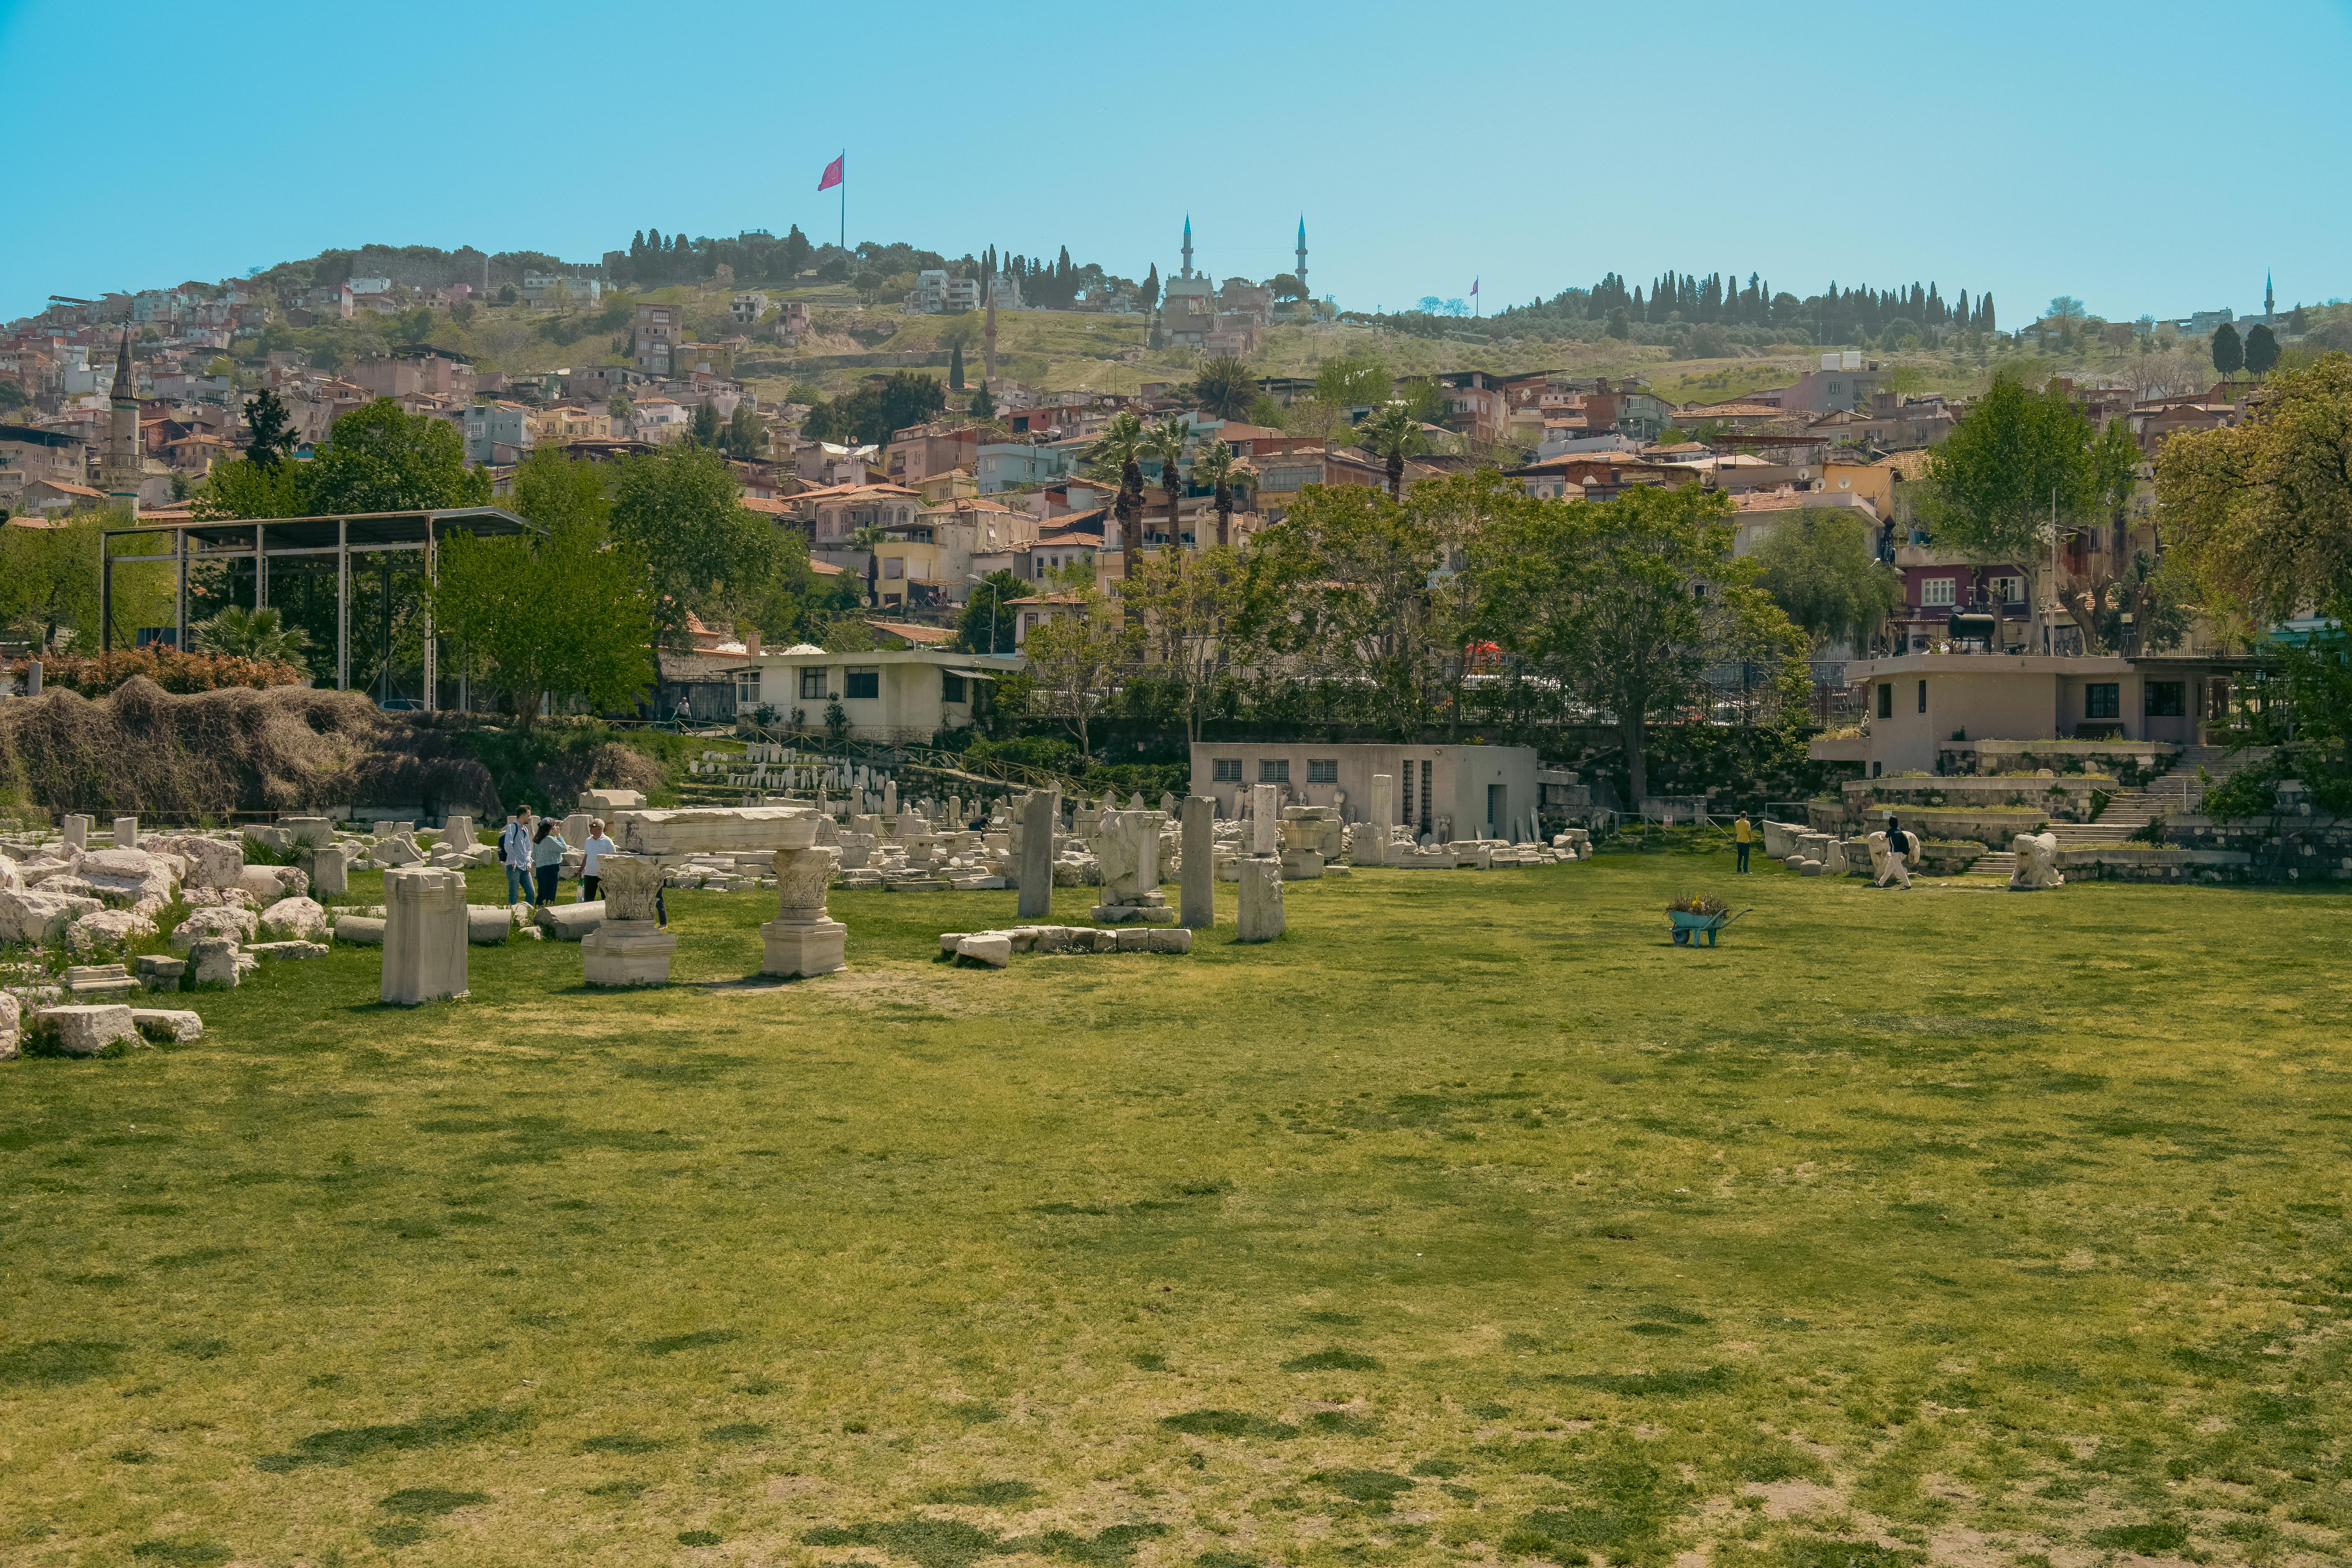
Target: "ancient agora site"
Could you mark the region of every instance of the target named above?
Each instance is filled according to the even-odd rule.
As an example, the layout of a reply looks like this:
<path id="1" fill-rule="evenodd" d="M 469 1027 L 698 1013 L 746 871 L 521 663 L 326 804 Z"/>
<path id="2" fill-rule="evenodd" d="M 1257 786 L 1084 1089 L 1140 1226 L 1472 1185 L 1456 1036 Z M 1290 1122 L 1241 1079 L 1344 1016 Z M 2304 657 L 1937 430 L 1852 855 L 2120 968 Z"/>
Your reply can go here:
<path id="1" fill-rule="evenodd" d="M 1183 794 L 1021 788 L 859 752 L 708 732 L 639 775 L 677 805 L 595 781 L 544 817 L 327 805 L 205 823 L 27 816 L 0 840 L 0 1122 L 9 1562 L 1025 1563 L 2334 1562 L 2344 1552 L 2342 1158 L 2348 931 L 2336 893 L 2235 875 L 2274 837 L 2173 815 L 2189 850 L 2124 843 L 2078 805 L 2158 801 L 2179 747 L 2041 748 L 2046 767 L 1847 783 L 1777 816 L 1654 803 L 1647 821 L 1592 805 L 1593 785 L 1511 746 L 1304 744 L 1297 784 L 1252 783 L 1209 741 Z M 221 732 L 256 735 L 287 716 L 248 691 Z M 38 728 L 54 693 L 6 705 L 17 746 Z"/>
<path id="2" fill-rule="evenodd" d="M 755 5 L 468 13 L 16 2 L 0 6 L 22 215 L 0 250 L 0 1568 L 2352 1568 L 2352 6 L 2031 6 L 1517 10 Z"/>

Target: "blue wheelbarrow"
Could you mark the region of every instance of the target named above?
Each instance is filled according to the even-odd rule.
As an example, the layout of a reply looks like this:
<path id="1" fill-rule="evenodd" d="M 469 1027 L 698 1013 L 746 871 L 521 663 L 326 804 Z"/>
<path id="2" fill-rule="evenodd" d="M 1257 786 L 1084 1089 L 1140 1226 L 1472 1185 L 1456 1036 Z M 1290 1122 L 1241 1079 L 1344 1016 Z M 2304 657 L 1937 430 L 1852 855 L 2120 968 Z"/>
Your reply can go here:
<path id="1" fill-rule="evenodd" d="M 1746 913 L 1752 912 L 1752 909 L 1735 912 L 1727 911 L 1710 915 L 1679 910 L 1668 910 L 1673 925 L 1672 939 L 1674 945 L 1696 946 L 1699 934 L 1703 932 L 1706 937 L 1706 945 L 1711 948 L 1716 945 L 1716 934 L 1724 927 Z"/>

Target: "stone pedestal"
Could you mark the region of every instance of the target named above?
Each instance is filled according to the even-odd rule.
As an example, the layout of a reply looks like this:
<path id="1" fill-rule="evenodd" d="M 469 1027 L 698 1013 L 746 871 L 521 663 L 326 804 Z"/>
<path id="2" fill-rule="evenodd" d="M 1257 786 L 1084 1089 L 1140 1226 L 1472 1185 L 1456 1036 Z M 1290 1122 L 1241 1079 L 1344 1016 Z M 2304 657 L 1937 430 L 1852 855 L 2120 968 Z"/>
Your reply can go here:
<path id="1" fill-rule="evenodd" d="M 791 978 L 835 973 L 845 968 L 845 925 L 829 919 L 824 901 L 833 865 L 832 852 L 821 847 L 780 850 L 772 857 L 780 900 L 777 918 L 761 927 L 765 951 L 761 973 Z"/>
<path id="2" fill-rule="evenodd" d="M 476 820 L 468 814 L 452 814 L 446 817 L 442 834 L 442 842 L 469 848 L 476 847 Z"/>
<path id="3" fill-rule="evenodd" d="M 586 982 L 593 985 L 634 985 L 667 984 L 677 940 L 656 924 L 656 902 L 663 875 L 656 859 L 635 855 L 616 854 L 599 858 L 600 893 L 604 908 L 604 920 L 581 942 Z"/>
<path id="4" fill-rule="evenodd" d="M 1237 940 L 1244 942 L 1261 942 L 1281 935 L 1285 928 L 1281 863 L 1269 857 L 1247 858 L 1237 863 L 1239 891 L 1237 927 Z"/>
<path id="5" fill-rule="evenodd" d="M 75 848 L 87 848 L 89 834 L 94 821 L 89 816 L 79 814 L 68 814 L 62 818 L 61 828 L 65 843 Z"/>
<path id="6" fill-rule="evenodd" d="M 1059 810 L 1058 794 L 1052 791 L 1034 792 L 1024 805 L 1018 877 L 1020 884 L 1015 915 L 1024 921 L 1049 916 L 1051 912 L 1052 872 Z"/>
<path id="7" fill-rule="evenodd" d="M 1214 849 L 1213 830 L 1214 797 L 1187 796 L 1180 805 L 1181 838 L 1180 924 L 1188 929 L 1206 929 L 1214 924 Z"/>
<path id="8" fill-rule="evenodd" d="M 348 892 L 349 851 L 338 845 L 312 849 L 303 861 L 303 867 L 309 874 L 312 896 L 338 896 Z"/>
<path id="9" fill-rule="evenodd" d="M 462 872 L 411 868 L 383 874 L 386 915 L 380 999 L 388 1004 L 413 1005 L 468 994 L 467 952 L 468 931 L 465 881 Z M 203 954 L 198 954 L 198 977 L 204 978 Z"/>
<path id="10" fill-rule="evenodd" d="M 133 848 L 137 847 L 139 837 L 137 816 L 119 816 L 113 820 L 114 847 L 118 848 Z"/>
<path id="11" fill-rule="evenodd" d="M 677 941 L 649 919 L 623 921 L 607 919 L 581 942 L 586 984 L 601 986 L 632 986 L 667 984 Z"/>
<path id="12" fill-rule="evenodd" d="M 277 825 L 285 835 L 290 847 L 316 848 L 332 844 L 334 840 L 333 821 L 324 816 L 289 816 L 280 817 Z"/>
<path id="13" fill-rule="evenodd" d="M 1291 848 L 1283 851 L 1279 858 L 1281 879 L 1287 881 L 1317 880 L 1322 878 L 1327 863 L 1324 856 L 1314 849 Z"/>

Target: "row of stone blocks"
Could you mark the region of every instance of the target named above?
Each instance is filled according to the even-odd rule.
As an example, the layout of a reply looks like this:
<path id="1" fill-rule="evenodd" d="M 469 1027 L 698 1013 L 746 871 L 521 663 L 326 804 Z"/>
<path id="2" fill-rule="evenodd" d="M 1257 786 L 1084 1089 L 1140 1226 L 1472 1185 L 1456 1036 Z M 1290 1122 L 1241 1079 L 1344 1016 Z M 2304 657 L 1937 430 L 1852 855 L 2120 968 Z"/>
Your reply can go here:
<path id="1" fill-rule="evenodd" d="M 1139 952 L 1183 954 L 1192 952 L 1192 932 L 1188 929 L 1145 926 L 1111 930 L 1107 928 L 1049 926 L 1025 926 L 977 932 L 950 932 L 940 935 L 941 961 L 966 960 L 996 968 L 1004 968 L 1014 952 L 1063 953 Z"/>
<path id="2" fill-rule="evenodd" d="M 48 1038 L 62 1054 L 82 1057 L 98 1056 L 117 1043 L 136 1047 L 149 1041 L 183 1042 L 201 1037 L 204 1029 L 200 1016 L 192 1010 L 136 1008 L 121 1003 L 61 1005 L 37 1008 L 31 1014 L 31 1033 Z M 25 1033 L 23 1012 L 16 996 L 0 992 L 0 1059 L 13 1059 L 20 1055 Z"/>
<path id="3" fill-rule="evenodd" d="M 467 944 L 475 919 L 466 903 L 464 874 L 454 870 L 412 869 L 386 872 L 381 997 L 386 1004 L 409 1005 L 468 994 Z M 655 858 L 632 855 L 606 856 L 600 865 L 600 899 L 593 927 L 581 939 L 585 981 L 595 986 L 635 986 L 667 984 L 677 940 L 656 922 L 656 903 L 664 874 Z M 761 973 L 791 978 L 834 973 L 845 967 L 845 926 L 827 918 L 824 898 L 834 861 L 830 850 L 814 846 L 814 822 L 807 820 L 806 842 L 774 853 L 780 903 L 777 919 L 761 927 L 765 949 Z M 568 906 L 553 910 L 559 928 L 567 910 L 585 925 L 590 906 Z M 507 916 L 493 910 L 489 921 L 502 931 Z"/>

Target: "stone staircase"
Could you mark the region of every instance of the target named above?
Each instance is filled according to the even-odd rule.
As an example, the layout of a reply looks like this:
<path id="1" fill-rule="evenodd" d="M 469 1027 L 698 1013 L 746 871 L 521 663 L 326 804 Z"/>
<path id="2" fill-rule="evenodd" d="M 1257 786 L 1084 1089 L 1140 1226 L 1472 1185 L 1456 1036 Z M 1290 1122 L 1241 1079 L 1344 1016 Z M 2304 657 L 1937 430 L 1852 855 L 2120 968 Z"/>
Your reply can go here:
<path id="1" fill-rule="evenodd" d="M 2017 868 L 2017 858 L 2013 851 L 2004 850 L 1984 854 L 1969 864 L 1968 874 L 1971 876 L 1999 876 L 2005 879 L 2014 874 Z"/>

